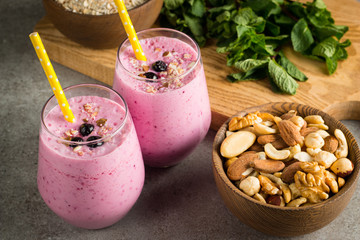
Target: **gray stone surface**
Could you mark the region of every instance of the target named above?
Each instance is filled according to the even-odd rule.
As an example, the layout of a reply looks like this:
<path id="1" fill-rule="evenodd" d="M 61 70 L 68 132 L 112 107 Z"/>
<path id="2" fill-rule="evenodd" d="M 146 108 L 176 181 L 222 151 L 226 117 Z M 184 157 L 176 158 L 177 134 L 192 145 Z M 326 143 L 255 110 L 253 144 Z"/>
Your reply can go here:
<path id="1" fill-rule="evenodd" d="M 274 237 L 267 236 L 244 225 L 226 209 L 216 189 L 211 168 L 211 147 L 215 132 L 211 130 L 199 147 L 183 162 L 175 167 L 167 169 L 154 169 L 146 168 L 146 178 L 143 191 L 138 201 L 126 217 L 111 227 L 96 231 L 76 228 L 66 223 L 56 216 L 43 202 L 37 190 L 36 180 L 37 166 L 39 117 L 42 106 L 52 93 L 28 37 L 37 21 L 45 14 L 40 0 L 0 0 L 0 80 L 1 84 L 0 95 L 0 119 L 1 123 L 0 144 L 0 239 L 279 239 Z M 357 239 L 360 234 L 360 194 L 358 188 L 349 205 L 340 216 L 327 226 L 311 234 L 294 238 L 299 239 Z M 100 83 L 53 62 L 55 70 L 64 87 L 80 83 Z M 359 141 L 360 135 L 359 121 L 344 121 Z"/>

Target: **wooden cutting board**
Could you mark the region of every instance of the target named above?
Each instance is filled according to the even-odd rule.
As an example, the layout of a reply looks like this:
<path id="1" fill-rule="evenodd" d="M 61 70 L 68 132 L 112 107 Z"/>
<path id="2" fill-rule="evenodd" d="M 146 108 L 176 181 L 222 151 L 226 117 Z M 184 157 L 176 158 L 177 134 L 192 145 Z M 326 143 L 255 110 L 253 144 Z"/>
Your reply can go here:
<path id="1" fill-rule="evenodd" d="M 273 93 L 267 80 L 233 83 L 227 81 L 226 76 L 235 70 L 226 66 L 226 55 L 216 53 L 216 48 L 213 43 L 201 49 L 202 57 L 207 81 L 212 112 L 212 129 L 217 130 L 228 117 L 245 108 L 270 102 L 295 102 L 309 105 L 325 111 L 339 120 L 346 119 L 360 120 L 360 3 L 354 0 L 325 0 L 326 5 L 331 12 L 336 24 L 349 26 L 349 31 L 342 39 L 351 39 L 352 45 L 347 49 L 349 55 L 348 59 L 339 63 L 337 71 L 329 77 L 324 63 L 306 58 L 296 53 L 289 48 L 285 49 L 285 54 L 307 75 L 309 79 L 307 82 L 299 83 L 299 87 L 295 96 L 283 95 Z M 51 60 L 52 60 L 107 84 L 112 85 L 117 49 L 97 50 L 86 48 L 70 40 L 60 33 L 46 16 L 35 25 L 35 31 L 39 32 Z"/>

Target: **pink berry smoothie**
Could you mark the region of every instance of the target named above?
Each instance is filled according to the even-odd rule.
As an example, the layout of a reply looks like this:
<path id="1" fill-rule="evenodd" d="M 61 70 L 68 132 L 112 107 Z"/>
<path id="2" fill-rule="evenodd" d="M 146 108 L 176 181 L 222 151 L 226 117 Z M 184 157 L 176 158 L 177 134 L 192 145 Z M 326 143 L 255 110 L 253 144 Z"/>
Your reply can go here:
<path id="1" fill-rule="evenodd" d="M 125 98 L 134 121 L 144 159 L 145 164 L 154 167 L 167 167 L 177 164 L 187 156 L 204 138 L 209 128 L 211 120 L 211 113 L 205 76 L 199 48 L 196 43 L 184 34 L 174 30 L 160 29 L 146 30 L 138 34 L 142 48 L 147 59 L 146 63 L 136 59 L 132 48 L 124 43 L 119 49 L 115 72 L 113 88 Z M 142 33 L 158 31 L 160 32 L 158 36 L 142 39 Z M 171 32 L 171 37 L 167 36 L 166 32 Z"/>
<path id="2" fill-rule="evenodd" d="M 78 96 L 67 99 L 76 119 L 76 123 L 70 123 L 65 120 L 58 106 L 50 110 L 43 118 L 39 142 L 38 189 L 44 201 L 55 213 L 66 221 L 78 227 L 90 229 L 98 229 L 112 225 L 125 216 L 132 207 L 140 195 L 144 181 L 144 166 L 138 139 L 131 118 L 124 107 L 112 100 L 97 96 Z M 84 123 L 93 125 L 95 129 L 88 135 L 83 137 L 79 127 Z M 96 143 L 85 142 L 88 137 L 100 136 Z M 75 142 L 70 139 L 82 138 L 84 142 Z"/>

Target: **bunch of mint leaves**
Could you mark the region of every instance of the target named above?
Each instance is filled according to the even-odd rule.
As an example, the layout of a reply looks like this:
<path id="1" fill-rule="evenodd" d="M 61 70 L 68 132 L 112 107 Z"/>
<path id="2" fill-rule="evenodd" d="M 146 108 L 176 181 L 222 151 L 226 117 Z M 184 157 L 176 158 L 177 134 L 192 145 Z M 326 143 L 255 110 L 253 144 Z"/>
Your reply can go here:
<path id="1" fill-rule="evenodd" d="M 346 59 L 348 55 L 345 48 L 351 45 L 351 40 L 339 41 L 348 30 L 348 26 L 334 25 L 334 20 L 322 0 L 315 0 L 305 3 L 287 0 L 249 0 L 245 1 L 233 0 L 164 0 L 164 5 L 161 12 L 161 25 L 176 29 L 186 33 L 193 37 L 200 46 L 204 46 L 208 39 L 217 39 L 217 52 L 227 54 L 227 66 L 233 66 L 240 71 L 229 75 L 227 79 L 232 82 L 259 80 L 268 77 L 271 87 L 274 92 L 294 95 L 298 87 L 297 81 L 305 81 L 309 79 L 282 53 L 282 48 L 290 43 L 295 51 L 307 57 L 325 62 L 329 73 L 333 74 L 337 67 L 338 61 Z"/>

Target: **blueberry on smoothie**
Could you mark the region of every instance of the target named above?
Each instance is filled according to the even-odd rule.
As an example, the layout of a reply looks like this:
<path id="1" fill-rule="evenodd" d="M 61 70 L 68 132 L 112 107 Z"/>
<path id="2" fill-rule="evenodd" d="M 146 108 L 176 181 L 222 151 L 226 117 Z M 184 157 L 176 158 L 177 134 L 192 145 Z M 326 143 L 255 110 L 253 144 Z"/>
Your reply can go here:
<path id="1" fill-rule="evenodd" d="M 160 60 L 158 62 L 157 60 L 154 64 L 153 62 L 152 68 L 154 71 L 159 72 L 166 71 L 167 67 L 167 64 L 164 62 Z"/>
<path id="2" fill-rule="evenodd" d="M 83 136 L 88 136 L 94 129 L 94 125 L 86 123 L 85 123 L 81 125 L 80 128 L 80 134 Z"/>
<path id="3" fill-rule="evenodd" d="M 151 72 L 148 72 L 144 73 L 144 76 L 148 79 L 158 79 L 158 77 L 155 73 Z"/>
<path id="4" fill-rule="evenodd" d="M 80 137 L 74 137 L 70 139 L 72 140 L 70 141 L 75 142 L 83 142 L 83 139 Z M 77 144 L 70 144 L 69 146 L 73 148 L 74 148 L 79 145 Z"/>
<path id="5" fill-rule="evenodd" d="M 90 143 L 86 145 L 91 148 L 95 148 L 103 145 L 105 143 L 101 141 L 99 142 L 90 144 Z M 87 138 L 87 141 L 91 141 L 96 140 L 102 138 L 99 136 L 90 136 L 91 137 Z"/>

